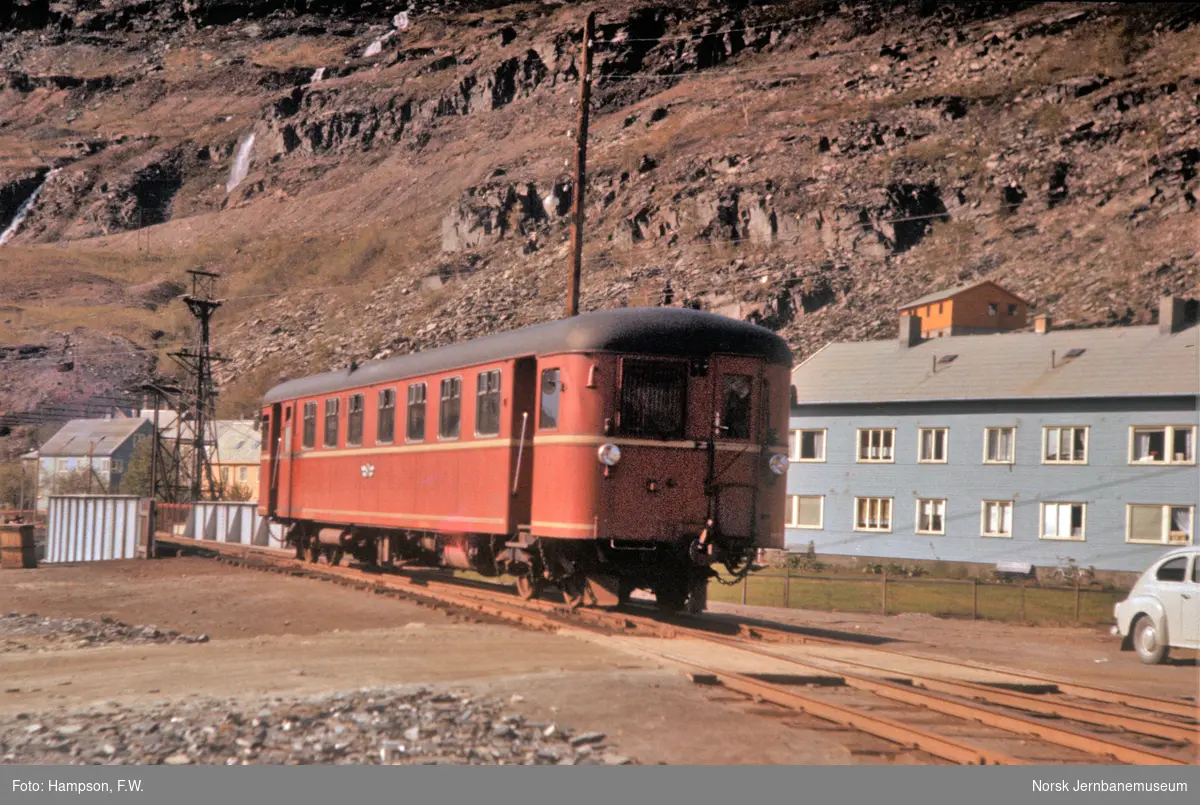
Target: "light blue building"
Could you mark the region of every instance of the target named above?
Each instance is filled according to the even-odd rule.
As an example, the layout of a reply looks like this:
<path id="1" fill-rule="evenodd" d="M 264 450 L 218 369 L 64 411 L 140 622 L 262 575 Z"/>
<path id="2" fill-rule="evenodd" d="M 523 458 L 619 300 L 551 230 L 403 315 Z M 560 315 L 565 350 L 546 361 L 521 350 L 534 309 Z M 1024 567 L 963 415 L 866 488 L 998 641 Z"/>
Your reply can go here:
<path id="1" fill-rule="evenodd" d="M 97 494 L 119 493 L 121 481 L 138 442 L 153 435 L 153 422 L 143 417 L 121 417 L 106 419 L 72 419 L 38 450 L 38 470 L 36 482 L 36 508 L 42 511 L 48 508 L 49 495 L 62 492 L 78 493 L 90 489 Z"/>
<path id="2" fill-rule="evenodd" d="M 886 559 L 992 563 L 1009 561 L 1047 568 L 1074 563 L 1102 570 L 1141 571 L 1169 546 L 1193 544 L 1200 480 L 1196 461 L 1200 359 L 1198 327 L 1187 323 L 1184 300 L 1163 299 L 1159 326 L 1053 330 L 1047 317 L 1039 317 L 1034 332 L 957 336 L 921 341 L 919 319 L 902 316 L 899 341 L 828 344 L 794 369 L 795 400 L 791 418 L 787 543 L 793 550 L 814 543 L 817 553 Z"/>

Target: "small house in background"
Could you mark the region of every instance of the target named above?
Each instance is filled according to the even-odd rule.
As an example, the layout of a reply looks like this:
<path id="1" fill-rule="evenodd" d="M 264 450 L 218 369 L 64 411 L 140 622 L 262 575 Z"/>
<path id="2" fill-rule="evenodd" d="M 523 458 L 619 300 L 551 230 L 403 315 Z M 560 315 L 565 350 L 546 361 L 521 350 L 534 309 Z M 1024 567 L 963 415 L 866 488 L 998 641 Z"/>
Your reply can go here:
<path id="1" fill-rule="evenodd" d="M 154 427 L 150 421 L 140 418 L 117 418 L 113 419 L 79 419 L 70 421 L 38 449 L 37 510 L 47 510 L 49 495 L 86 493 L 109 494 L 119 491 L 121 478 L 127 470 L 129 462 L 139 441 L 152 436 Z"/>
<path id="2" fill-rule="evenodd" d="M 901 306 L 899 314 L 920 319 L 920 336 L 925 339 L 949 336 L 997 333 L 1021 329 L 1026 325 L 1030 304 L 992 281 L 982 281 L 929 294 Z"/>
<path id="3" fill-rule="evenodd" d="M 214 472 L 218 474 L 221 486 L 228 491 L 235 485 L 249 492 L 251 499 L 257 499 L 259 490 L 259 470 L 261 459 L 261 433 L 254 420 L 217 420 L 217 443 L 215 453 L 212 457 Z"/>

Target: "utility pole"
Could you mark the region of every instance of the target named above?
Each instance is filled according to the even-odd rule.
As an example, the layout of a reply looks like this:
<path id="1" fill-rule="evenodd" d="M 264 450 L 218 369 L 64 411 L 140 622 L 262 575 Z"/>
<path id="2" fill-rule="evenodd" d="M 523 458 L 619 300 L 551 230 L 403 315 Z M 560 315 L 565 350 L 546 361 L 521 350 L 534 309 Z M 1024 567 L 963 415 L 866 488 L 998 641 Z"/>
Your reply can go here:
<path id="1" fill-rule="evenodd" d="M 576 134 L 576 152 L 573 197 L 570 264 L 568 287 L 567 317 L 578 315 L 585 209 L 586 163 L 592 65 L 592 42 L 594 38 L 595 12 L 589 12 L 585 24 L 581 50 L 581 57 L 578 124 Z"/>
<path id="2" fill-rule="evenodd" d="M 88 456 L 88 494 L 92 494 L 92 481 L 94 472 L 93 467 L 93 455 L 94 443 L 89 441 Z"/>
<path id="3" fill-rule="evenodd" d="M 206 438 L 208 428 L 213 428 L 215 441 L 215 390 L 212 375 L 212 363 L 226 359 L 212 353 L 210 347 L 210 321 L 213 314 L 223 303 L 213 297 L 216 280 L 220 278 L 219 274 L 198 269 L 188 270 L 192 277 L 192 293 L 183 296 L 183 300 L 200 326 L 197 342 L 193 347 L 170 355 L 192 377 L 189 395 L 191 406 L 191 443 L 189 495 L 192 502 L 201 500 L 205 480 L 211 493 L 217 490 Z"/>

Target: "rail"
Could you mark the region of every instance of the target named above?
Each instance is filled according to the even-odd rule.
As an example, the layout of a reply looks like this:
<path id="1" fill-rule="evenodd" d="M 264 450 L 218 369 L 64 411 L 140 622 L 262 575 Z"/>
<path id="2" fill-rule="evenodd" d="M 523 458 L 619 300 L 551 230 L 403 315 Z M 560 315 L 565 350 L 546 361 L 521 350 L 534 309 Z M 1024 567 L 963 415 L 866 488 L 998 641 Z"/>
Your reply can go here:
<path id="1" fill-rule="evenodd" d="M 878 612 L 882 614 L 922 613 L 946 617 L 1037 623 L 1084 625 L 1112 623 L 1113 605 L 1125 597 L 1124 591 L 1092 588 L 1078 583 L 1068 586 L 1039 583 L 987 581 L 976 579 L 940 579 L 897 577 L 884 573 L 874 576 L 828 575 L 796 573 L 789 568 L 783 571 L 764 571 L 744 577 L 736 586 L 710 584 L 709 599 L 715 601 L 748 605 L 833 611 Z"/>
<path id="2" fill-rule="evenodd" d="M 764 648 L 760 642 L 768 634 L 729 636 L 675 622 L 666 622 L 627 611 L 567 611 L 551 601 L 522 601 L 492 585 L 482 585 L 432 572 L 309 565 L 257 547 L 174 539 L 175 544 L 188 543 L 229 563 L 249 568 L 318 578 L 380 594 L 391 594 L 444 606 L 451 612 L 468 610 L 541 629 L 571 630 L 581 627 L 601 633 L 703 639 L 750 660 L 755 656 L 789 664 L 798 672 L 838 679 L 838 684 L 882 703 L 888 708 L 915 708 L 923 714 L 915 725 L 912 712 L 891 720 L 870 712 L 879 706 L 868 701 L 842 700 L 768 681 L 765 675 L 720 670 L 664 650 L 660 643 L 634 641 L 625 645 L 630 649 L 690 669 L 696 682 L 715 684 L 788 708 L 795 709 L 957 763 L 1047 763 L 1046 750 L 1054 751 L 1059 762 L 1079 763 L 1083 757 L 1138 764 L 1186 765 L 1200 740 L 1194 715 L 1183 714 L 1183 720 L 1168 720 L 1162 716 L 1183 702 L 1156 700 L 1116 691 L 1062 690 L 1052 684 L 1054 695 L 1069 693 L 1104 702 L 1119 702 L 1135 712 L 1123 712 L 1085 702 L 1031 696 L 940 675 L 879 668 L 868 657 L 792 657 Z M 1020 757 L 1007 754 L 996 740 L 1019 751 Z M 960 734 L 963 723 L 972 725 L 969 739 Z M 934 714 L 946 723 L 943 728 L 928 719 Z M 909 660 L 957 664 L 912 656 Z M 894 652 L 879 652 L 880 662 Z M 1031 739 L 1043 747 L 1026 747 Z M 814 638 L 822 642 L 838 642 L 828 638 Z"/>

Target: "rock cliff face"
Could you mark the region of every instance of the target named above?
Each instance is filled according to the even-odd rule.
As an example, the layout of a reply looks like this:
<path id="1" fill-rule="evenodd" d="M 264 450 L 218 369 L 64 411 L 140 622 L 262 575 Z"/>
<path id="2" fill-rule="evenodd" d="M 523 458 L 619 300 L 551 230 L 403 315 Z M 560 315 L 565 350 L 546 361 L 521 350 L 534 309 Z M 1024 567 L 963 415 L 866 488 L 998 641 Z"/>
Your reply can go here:
<path id="1" fill-rule="evenodd" d="M 38 186 L 41 194 L 0 256 L 0 300 L 16 308 L 55 306 L 83 326 L 163 349 L 187 339 L 184 318 L 160 303 L 151 311 L 124 296 L 80 291 L 101 280 L 124 288 L 151 287 L 199 264 L 223 271 L 229 303 L 216 321 L 217 346 L 232 358 L 220 377 L 240 406 L 281 376 L 442 344 L 561 315 L 565 278 L 582 4 L 434 3 L 404 12 L 409 4 L 226 0 L 18 2 L 0 20 L 0 230 Z M 832 339 L 889 337 L 898 304 L 939 287 L 991 278 L 1075 327 L 1149 322 L 1161 293 L 1200 294 L 1196 198 L 1200 160 L 1200 14 L 1194 7 L 1010 3 L 946 4 L 629 2 L 598 4 L 582 306 L 657 304 L 665 299 L 758 321 L 788 336 L 800 358 Z M 53 316 L 25 316 L 0 331 L 0 341 L 52 343 Z M 240 182 L 228 182 L 239 147 L 253 133 Z"/>

